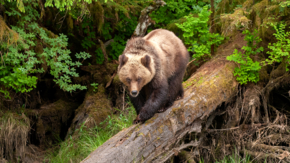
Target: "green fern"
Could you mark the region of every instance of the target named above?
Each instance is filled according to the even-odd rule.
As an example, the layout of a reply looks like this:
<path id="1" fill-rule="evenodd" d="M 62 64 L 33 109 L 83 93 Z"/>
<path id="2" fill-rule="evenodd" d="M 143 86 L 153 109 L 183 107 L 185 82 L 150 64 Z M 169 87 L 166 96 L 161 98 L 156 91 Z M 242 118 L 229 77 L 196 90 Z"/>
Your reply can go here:
<path id="1" fill-rule="evenodd" d="M 285 30 L 286 24 L 281 23 L 276 25 L 272 23 L 269 24 L 275 29 L 276 33 L 272 34 L 276 37 L 277 41 L 278 42 L 271 44 L 270 42 L 268 46 L 268 48 L 271 50 L 266 53 L 269 54 L 269 58 L 262 62 L 264 65 L 276 63 L 280 63 L 284 61 L 285 61 L 286 65 L 286 71 L 289 71 L 290 61 L 290 40 L 289 35 L 290 37 L 290 32 L 285 32 Z"/>
<path id="2" fill-rule="evenodd" d="M 254 62 L 250 57 L 251 55 L 255 55 L 263 51 L 263 47 L 257 47 L 257 44 L 262 41 L 257 35 L 258 33 L 255 29 L 254 33 L 250 33 L 250 31 L 246 30 L 242 34 L 246 34 L 245 39 L 243 39 L 247 41 L 247 46 L 243 46 L 242 48 L 245 52 L 243 54 L 236 49 L 235 49 L 233 54 L 227 57 L 227 60 L 236 62 L 239 66 L 240 67 L 235 68 L 234 72 L 234 76 L 237 76 L 237 81 L 241 84 L 247 84 L 247 82 L 253 82 L 257 83 L 259 80 L 259 71 L 261 68 L 260 62 L 256 61 Z"/>

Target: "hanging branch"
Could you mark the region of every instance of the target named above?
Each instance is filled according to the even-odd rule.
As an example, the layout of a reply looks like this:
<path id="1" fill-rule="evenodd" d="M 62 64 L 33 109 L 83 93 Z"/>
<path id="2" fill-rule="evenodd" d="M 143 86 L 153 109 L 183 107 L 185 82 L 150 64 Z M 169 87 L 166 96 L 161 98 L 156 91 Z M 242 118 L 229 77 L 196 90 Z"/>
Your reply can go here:
<path id="1" fill-rule="evenodd" d="M 147 7 L 141 11 L 141 14 L 139 18 L 139 22 L 132 36 L 144 36 L 146 33 L 148 26 L 149 26 L 153 23 L 150 17 L 149 16 L 150 13 L 156 10 L 160 7 L 166 5 L 166 3 L 162 0 L 156 0 L 153 5 Z"/>

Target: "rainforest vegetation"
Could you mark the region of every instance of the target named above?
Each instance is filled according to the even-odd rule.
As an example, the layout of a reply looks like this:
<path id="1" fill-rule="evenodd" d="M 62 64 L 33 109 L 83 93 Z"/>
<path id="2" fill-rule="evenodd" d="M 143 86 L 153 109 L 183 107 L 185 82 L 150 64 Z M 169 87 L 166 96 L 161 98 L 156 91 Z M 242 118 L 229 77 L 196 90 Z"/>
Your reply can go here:
<path id="1" fill-rule="evenodd" d="M 235 66 L 231 72 L 234 79 L 238 84 L 236 88 L 227 87 L 228 91 L 234 92 L 227 102 L 218 105 L 203 122 L 202 129 L 199 133 L 189 132 L 183 135 L 180 148 L 163 158 L 164 162 L 290 162 L 290 127 L 288 123 L 290 116 L 290 1 L 286 0 L 0 0 L 0 157 L 0 162 L 42 162 L 63 163 L 80 162 L 117 133 L 131 127 L 136 114 L 124 86 L 119 80 L 117 73 L 118 57 L 122 54 L 128 39 L 144 35 L 155 29 L 162 28 L 174 32 L 185 44 L 191 56 L 184 78 L 184 88 L 196 88 L 205 83 L 208 87 L 205 91 L 216 89 L 208 85 L 218 83 L 227 83 L 230 78 L 219 78 L 211 82 L 206 83 L 207 72 L 195 79 L 190 78 L 205 67 L 210 67 L 213 72 L 229 62 Z M 183 146 L 191 140 L 201 140 L 198 146 Z M 142 27 L 143 32 L 137 32 Z"/>

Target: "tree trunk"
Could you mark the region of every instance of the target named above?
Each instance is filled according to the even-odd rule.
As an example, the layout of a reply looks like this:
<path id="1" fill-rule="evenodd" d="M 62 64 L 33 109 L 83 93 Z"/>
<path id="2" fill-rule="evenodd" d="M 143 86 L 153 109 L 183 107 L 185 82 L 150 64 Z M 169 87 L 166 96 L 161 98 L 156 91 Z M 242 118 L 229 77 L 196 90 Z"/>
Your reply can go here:
<path id="1" fill-rule="evenodd" d="M 201 124 L 202 120 L 223 103 L 228 102 L 238 91 L 237 87 L 238 85 L 233 75 L 235 65 L 232 63 L 224 61 L 224 58 L 214 58 L 209 62 L 205 63 L 202 67 L 183 84 L 185 91 L 184 98 L 175 102 L 173 106 L 166 111 L 162 113 L 155 114 L 155 116 L 148 120 L 143 124 L 133 125 L 130 127 L 121 131 L 98 148 L 82 161 L 82 163 L 90 163 L 135 162 L 164 162 L 174 154 L 178 154 L 183 149 L 192 146 L 199 146 L 199 141 L 193 141 L 187 144 L 182 144 L 178 143 L 187 133 L 196 132 L 196 133 L 201 132 L 202 127 Z"/>

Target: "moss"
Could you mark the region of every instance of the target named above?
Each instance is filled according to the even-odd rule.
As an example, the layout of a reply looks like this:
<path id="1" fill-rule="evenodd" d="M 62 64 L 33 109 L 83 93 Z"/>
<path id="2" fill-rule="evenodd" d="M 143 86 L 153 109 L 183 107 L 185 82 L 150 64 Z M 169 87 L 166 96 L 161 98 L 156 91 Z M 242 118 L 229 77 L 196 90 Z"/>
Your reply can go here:
<path id="1" fill-rule="evenodd" d="M 198 85 L 202 83 L 203 83 L 203 77 L 201 77 L 197 83 Z"/>
<path id="2" fill-rule="evenodd" d="M 218 15 L 222 14 L 223 13 L 228 13 L 230 8 L 230 4 L 229 0 L 223 0 L 218 4 L 218 8 L 219 8 L 216 13 Z"/>
<path id="3" fill-rule="evenodd" d="M 250 20 L 246 17 L 247 13 L 241 8 L 239 8 L 235 10 L 233 14 L 222 14 L 221 17 L 222 35 L 226 37 L 230 36 L 234 36 L 237 32 L 237 30 L 241 28 L 245 28 L 248 29 L 250 24 L 251 24 L 251 20 Z"/>
<path id="4" fill-rule="evenodd" d="M 272 79 L 274 79 L 283 75 L 286 73 L 286 65 L 283 61 L 276 69 L 271 72 L 270 77 Z"/>
<path id="5" fill-rule="evenodd" d="M 264 82 L 268 82 L 270 78 L 269 74 L 267 73 L 267 69 L 264 65 L 264 68 L 263 66 L 259 72 L 259 77 L 260 81 Z"/>
<path id="6" fill-rule="evenodd" d="M 56 38 L 59 36 L 55 34 L 46 28 L 42 27 L 45 31 L 49 38 Z"/>
<path id="7" fill-rule="evenodd" d="M 252 6 L 252 9 L 259 14 L 259 15 L 263 17 L 263 13 L 264 11 L 267 7 L 269 3 L 268 4 L 269 0 L 262 0 L 261 2 L 257 3 L 256 4 Z"/>
<path id="8" fill-rule="evenodd" d="M 98 2 L 94 2 L 89 5 L 90 14 L 92 15 L 93 19 L 94 20 L 97 20 L 95 21 L 94 22 L 94 25 L 97 25 L 99 33 L 100 32 L 101 32 L 104 22 L 104 9 L 100 2 L 101 1 L 96 1 Z"/>
<path id="9" fill-rule="evenodd" d="M 1 15 L 0 16 L 0 42 L 6 42 L 8 46 L 12 44 L 16 44 L 19 38 L 19 37 L 18 33 L 13 30 L 10 29 L 7 25 L 3 19 Z"/>
<path id="10" fill-rule="evenodd" d="M 243 8 L 248 9 L 254 4 L 254 1 L 252 0 L 246 0 L 243 4 Z"/>
<path id="11" fill-rule="evenodd" d="M 62 131 L 64 126 L 69 122 L 73 115 L 75 110 L 78 106 L 78 104 L 76 103 L 68 102 L 61 100 L 59 100 L 51 104 L 41 106 L 41 108 L 37 110 L 26 111 L 27 114 L 33 116 L 37 118 L 36 123 L 36 130 L 37 138 L 40 143 L 41 148 L 45 148 L 49 146 L 54 143 L 58 142 L 59 138 L 64 138 L 62 137 L 66 135 L 61 135 L 65 132 Z"/>
<path id="12" fill-rule="evenodd" d="M 220 96 L 219 92 L 222 90 L 226 97 L 227 96 L 231 93 L 232 89 L 227 89 L 230 88 L 235 88 L 236 90 L 237 82 L 232 81 L 234 80 L 233 72 L 235 67 L 235 64 L 231 63 L 227 63 L 225 67 L 221 68 L 218 64 L 214 64 L 212 60 L 211 62 L 205 64 L 203 68 L 202 69 L 203 72 L 199 72 L 193 75 L 188 81 L 192 81 L 194 79 L 202 79 L 202 82 L 199 83 L 198 86 L 194 85 L 186 89 L 190 92 L 194 92 L 194 94 L 191 94 L 190 98 L 187 103 L 180 102 L 178 108 L 172 108 L 172 112 L 170 114 L 174 115 L 182 112 L 181 108 L 187 107 L 194 104 L 195 106 L 199 106 L 201 102 L 203 107 L 196 109 L 200 109 L 204 111 L 208 108 L 211 108 L 213 104 L 222 101 L 220 100 L 224 100 L 224 96 Z M 206 74 L 211 73 L 211 74 L 215 72 L 212 71 L 219 71 L 217 75 L 215 76 L 209 76 L 206 78 L 201 78 L 201 76 L 206 76 Z M 209 96 L 200 96 L 205 93 L 203 92 L 209 92 Z M 179 118 L 183 119 L 182 114 L 179 116 Z"/>
<path id="13" fill-rule="evenodd" d="M 140 136 L 145 137 L 144 132 L 143 134 L 142 132 L 137 135 Z"/>
<path id="14" fill-rule="evenodd" d="M 162 125 L 157 129 L 159 133 L 162 133 L 163 131 L 164 125 Z"/>
<path id="15" fill-rule="evenodd" d="M 118 68 L 118 64 L 112 63 L 107 63 L 107 72 L 110 74 L 114 73 L 117 69 Z"/>
<path id="16" fill-rule="evenodd" d="M 156 118 L 158 117 L 156 115 L 154 116 L 145 122 L 145 126 L 146 125 L 153 123 Z"/>
<path id="17" fill-rule="evenodd" d="M 176 26 L 176 23 L 179 23 L 180 24 L 186 21 L 186 19 L 184 18 L 180 18 L 182 19 L 175 20 L 174 19 L 171 23 L 167 24 L 168 25 L 164 28 L 167 29 L 175 33 L 175 34 L 180 33 L 182 33 L 182 30 L 179 30 L 181 29 Z M 183 36 L 178 36 L 181 37 Z"/>
<path id="18" fill-rule="evenodd" d="M 74 25 L 73 24 L 73 19 L 71 15 L 69 13 L 66 19 L 69 33 L 70 32 L 74 31 L 73 30 Z"/>
<path id="19" fill-rule="evenodd" d="M 193 85 L 194 82 L 185 82 L 183 85 L 184 90 L 185 89 L 188 88 L 188 87 Z"/>
<path id="20" fill-rule="evenodd" d="M 121 82 L 117 73 L 113 79 L 113 83 L 120 83 Z"/>
<path id="21" fill-rule="evenodd" d="M 93 96 L 88 96 L 85 100 L 85 102 L 91 102 L 91 104 L 86 107 L 85 106 L 88 115 L 89 113 L 89 116 L 93 117 L 94 121 L 95 119 L 96 124 L 98 124 L 107 118 L 108 115 L 112 113 L 111 107 L 111 103 L 110 102 L 107 98 L 105 94 L 105 89 L 103 85 L 99 85 L 101 86 L 98 86 L 98 91 L 97 93 L 92 95 Z M 87 126 L 90 127 L 94 127 L 92 126 Z"/>
<path id="22" fill-rule="evenodd" d="M 111 106 L 111 102 L 107 97 L 105 92 L 106 92 L 105 88 L 103 84 L 98 85 L 98 91 L 96 92 L 93 91 L 93 87 L 89 87 L 84 100 L 83 104 L 80 106 L 78 108 L 75 112 L 75 116 L 68 132 L 68 135 L 75 134 L 75 130 L 81 127 L 81 125 L 84 125 L 89 128 L 93 128 L 94 127 L 105 120 L 108 116 L 108 115 L 112 114 L 113 110 Z"/>

